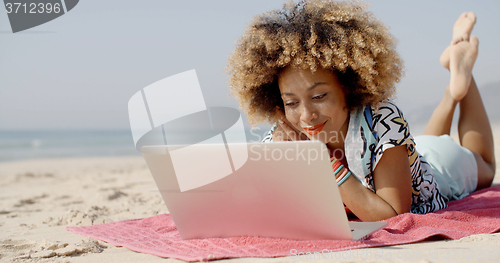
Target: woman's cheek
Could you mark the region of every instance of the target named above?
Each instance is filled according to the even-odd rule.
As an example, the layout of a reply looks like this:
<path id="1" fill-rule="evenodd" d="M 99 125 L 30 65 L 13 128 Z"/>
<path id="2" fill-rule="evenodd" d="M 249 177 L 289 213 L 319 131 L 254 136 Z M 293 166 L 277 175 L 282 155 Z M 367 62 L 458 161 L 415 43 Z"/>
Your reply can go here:
<path id="1" fill-rule="evenodd" d="M 297 129 L 299 129 L 300 128 L 299 121 L 298 122 L 299 118 L 297 115 L 297 112 L 292 109 L 290 109 L 285 111 L 285 116 L 290 123 Z"/>

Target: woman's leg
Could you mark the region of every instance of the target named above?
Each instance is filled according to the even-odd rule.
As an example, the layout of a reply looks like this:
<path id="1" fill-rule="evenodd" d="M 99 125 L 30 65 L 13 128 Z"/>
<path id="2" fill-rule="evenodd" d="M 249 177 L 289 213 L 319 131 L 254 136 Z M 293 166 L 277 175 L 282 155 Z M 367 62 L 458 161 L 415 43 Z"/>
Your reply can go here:
<path id="1" fill-rule="evenodd" d="M 475 36 L 469 37 L 463 37 L 464 30 L 470 34 L 475 20 L 473 13 L 464 13 L 455 24 L 454 31 L 454 40 L 456 35 L 461 36 L 458 42 L 452 41 L 452 45 L 444 51 L 449 53 L 442 55 L 440 60 L 444 67 L 450 69 L 451 77 L 450 84 L 446 89 L 444 97 L 434 112 L 426 127 L 424 134 L 436 135 L 449 134 L 454 111 L 457 104 L 459 104 L 460 112 L 458 127 L 459 136 L 461 145 L 471 151 L 474 155 L 476 160 L 478 171 L 478 179 L 477 190 L 491 186 L 495 172 L 495 163 L 493 138 L 490 124 L 476 84 L 472 76 L 472 69 L 477 55 L 478 41 Z M 449 57 L 449 61 L 445 60 Z M 459 25 L 458 31 L 457 24 Z"/>
<path id="2" fill-rule="evenodd" d="M 432 115 L 427 124 L 423 134 L 426 135 L 433 135 L 438 136 L 447 134 L 448 135 L 450 134 L 451 126 L 454 113 L 456 106 L 458 102 L 452 99 L 448 85 L 445 91 L 445 95 L 439 104 L 434 111 Z"/>
<path id="3" fill-rule="evenodd" d="M 458 131 L 461 145 L 471 151 L 475 157 L 478 169 L 478 182 L 476 190 L 482 189 L 491 186 L 495 173 L 496 168 L 494 152 L 494 144 L 491 126 L 474 79 L 472 79 L 467 95 L 459 102 L 460 113 L 458 125 Z"/>
<path id="4" fill-rule="evenodd" d="M 457 99 L 453 99 L 449 86 L 445 89 L 445 94 L 442 100 L 435 110 L 428 123 L 424 132 L 427 135 L 434 135 L 439 136 L 445 134 L 450 134 L 453 116 L 456 106 L 461 98 Z M 469 41 L 470 34 L 476 22 L 476 15 L 472 12 L 466 12 L 461 14 L 457 21 L 455 23 L 453 29 L 452 41 L 442 54 L 440 58 L 440 62 L 446 69 L 450 70 L 450 49 L 455 45 L 462 41 Z M 467 89 L 458 89 L 466 92 Z M 455 94 L 457 89 L 453 89 Z M 465 94 L 461 94 L 460 96 L 465 96 Z M 467 75 L 471 76 L 471 72 Z"/>

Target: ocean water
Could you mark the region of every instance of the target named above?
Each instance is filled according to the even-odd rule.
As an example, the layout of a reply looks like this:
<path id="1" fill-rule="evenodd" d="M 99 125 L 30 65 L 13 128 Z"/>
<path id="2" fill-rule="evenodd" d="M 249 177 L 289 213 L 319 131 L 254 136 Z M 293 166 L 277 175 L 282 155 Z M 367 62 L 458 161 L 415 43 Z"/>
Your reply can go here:
<path id="1" fill-rule="evenodd" d="M 130 131 L 126 130 L 120 131 L 0 131 L 0 162 L 19 160 L 42 158 L 86 157 L 103 156 L 140 156 L 139 152 L 135 150 L 133 139 Z"/>
<path id="2" fill-rule="evenodd" d="M 135 148 L 134 142 L 130 130 L 104 131 L 2 131 L 0 129 L 0 162 L 5 162 L 19 160 L 46 158 L 96 157 L 109 156 L 143 156 Z M 257 141 L 261 141 L 268 129 L 267 128 L 250 131 L 245 131 L 247 142 Z M 178 137 L 195 138 L 200 137 L 194 132 L 181 132 Z M 225 135 L 227 140 L 233 142 L 241 142 L 242 137 L 233 138 L 232 134 L 226 133 Z"/>

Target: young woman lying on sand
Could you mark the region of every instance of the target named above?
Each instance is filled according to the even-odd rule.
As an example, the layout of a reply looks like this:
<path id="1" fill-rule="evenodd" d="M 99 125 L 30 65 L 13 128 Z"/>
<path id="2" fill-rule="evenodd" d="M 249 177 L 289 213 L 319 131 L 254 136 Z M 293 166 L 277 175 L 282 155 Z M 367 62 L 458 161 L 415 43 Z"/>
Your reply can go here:
<path id="1" fill-rule="evenodd" d="M 452 42 L 441 57 L 441 64 L 451 72 L 450 84 L 428 123 L 423 136 L 413 137 L 400 109 L 390 99 L 395 91 L 395 85 L 402 76 L 403 64 L 395 49 L 395 40 L 384 25 L 359 3 L 305 0 L 295 4 L 291 2 L 281 10 L 272 11 L 256 17 L 239 41 L 236 49 L 229 59 L 230 88 L 253 125 L 266 121 L 275 124 L 263 141 L 319 140 L 325 143 L 332 157 L 332 164 L 344 205 L 363 221 L 383 220 L 406 212 L 425 213 L 445 208 L 447 201 L 461 198 L 476 190 L 491 186 L 495 171 L 495 163 L 492 131 L 478 89 L 472 76 L 472 69 L 478 53 L 478 38 L 470 35 L 476 20 L 473 12 L 462 14 L 454 25 Z M 461 109 L 458 126 L 460 145 L 455 143 L 449 136 L 453 114 L 457 103 Z"/>

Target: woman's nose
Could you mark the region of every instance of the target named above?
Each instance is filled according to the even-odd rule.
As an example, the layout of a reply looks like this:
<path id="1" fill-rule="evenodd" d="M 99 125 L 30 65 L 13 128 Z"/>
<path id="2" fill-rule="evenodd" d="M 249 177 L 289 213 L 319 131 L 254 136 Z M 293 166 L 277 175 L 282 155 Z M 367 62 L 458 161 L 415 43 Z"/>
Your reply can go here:
<path id="1" fill-rule="evenodd" d="M 301 115 L 301 121 L 306 124 L 311 124 L 313 120 L 317 118 L 318 116 L 318 115 L 315 108 L 312 105 L 303 103 L 305 104 L 302 104 Z"/>

